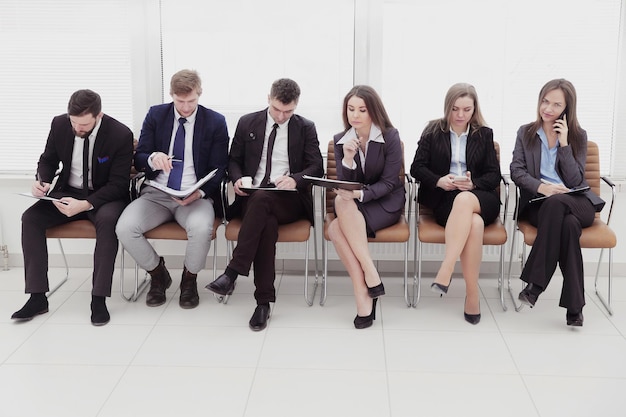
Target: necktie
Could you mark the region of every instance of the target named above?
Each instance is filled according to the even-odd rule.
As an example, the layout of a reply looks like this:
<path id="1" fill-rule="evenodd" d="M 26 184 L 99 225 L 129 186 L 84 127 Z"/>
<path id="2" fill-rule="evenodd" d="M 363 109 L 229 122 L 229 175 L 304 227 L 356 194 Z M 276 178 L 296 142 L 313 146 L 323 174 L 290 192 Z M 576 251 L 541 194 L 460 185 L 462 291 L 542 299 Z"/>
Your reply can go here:
<path id="1" fill-rule="evenodd" d="M 82 174 L 83 186 L 82 184 L 83 190 L 83 194 L 85 197 L 88 196 L 89 190 L 89 181 L 88 183 L 89 175 L 89 138 L 85 136 L 83 143 L 83 165 Z"/>
<path id="2" fill-rule="evenodd" d="M 271 164 L 272 156 L 273 149 L 277 132 L 278 124 L 274 123 L 273 127 L 268 139 L 268 143 L 266 161 L 265 175 L 260 185 L 262 187 L 266 187 L 270 185 Z"/>
<path id="3" fill-rule="evenodd" d="M 181 186 L 184 162 L 185 138 L 185 130 L 183 125 L 187 120 L 182 117 L 178 119 L 179 125 L 175 135 L 172 158 L 177 161 L 172 161 L 173 168 L 170 172 L 167 186 L 173 189 L 180 190 Z"/>

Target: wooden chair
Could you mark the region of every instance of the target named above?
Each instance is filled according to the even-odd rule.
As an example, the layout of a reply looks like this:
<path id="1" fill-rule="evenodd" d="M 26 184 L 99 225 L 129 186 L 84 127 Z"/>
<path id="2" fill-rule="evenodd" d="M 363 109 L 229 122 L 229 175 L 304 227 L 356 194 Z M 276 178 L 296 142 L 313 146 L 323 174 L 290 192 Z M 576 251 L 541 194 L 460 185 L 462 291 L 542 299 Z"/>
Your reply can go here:
<path id="1" fill-rule="evenodd" d="M 307 305 L 312 306 L 313 302 L 318 286 L 318 273 L 317 262 L 318 258 L 317 239 L 315 224 L 306 219 L 302 219 L 295 222 L 278 226 L 278 243 L 286 243 L 305 242 L 304 288 L 304 298 Z M 237 241 L 242 222 L 242 218 L 235 218 L 225 222 L 225 238 L 230 244 L 228 252 L 228 259 L 231 259 L 236 240 Z M 315 279 L 312 293 L 309 297 L 309 244 L 311 227 L 313 229 L 313 233 L 315 264 Z M 228 183 L 224 183 L 222 188 L 223 192 L 222 199 L 225 205 L 228 201 L 228 192 L 229 188 Z M 217 296 L 218 300 L 226 304 L 230 296 Z M 226 208 L 224 205 L 223 212 L 226 213 Z"/>
<path id="2" fill-rule="evenodd" d="M 416 205 L 416 223 L 414 263 L 418 263 L 415 269 L 413 296 L 413 308 L 419 303 L 421 292 L 422 264 L 422 247 L 424 243 L 431 244 L 445 244 L 445 228 L 439 225 L 436 221 L 431 209 L 417 202 Z M 501 305 L 505 312 L 507 309 L 504 297 L 504 286 L 503 282 L 504 274 L 504 245 L 507 240 L 506 221 L 506 217 L 508 209 L 509 191 L 509 182 L 505 177 L 501 177 L 505 192 L 504 205 L 504 209 L 499 217 L 491 224 L 484 228 L 483 245 L 491 245 L 498 246 L 499 250 L 499 270 L 498 283 Z M 494 141 L 494 145 L 499 162 L 500 159 L 500 148 L 498 143 Z M 416 180 L 416 201 L 419 201 L 419 184 Z M 498 194 L 500 194 L 500 187 L 498 187 Z"/>
<path id="3" fill-rule="evenodd" d="M 600 166 L 599 149 L 595 142 L 587 141 L 587 156 L 585 170 L 585 179 L 593 192 L 600 196 L 600 178 L 611 187 L 612 196 L 606 223 L 601 218 L 600 213 L 596 213 L 594 223 L 589 227 L 583 228 L 580 240 L 580 248 L 600 248 L 600 252 L 594 280 L 595 293 L 609 314 L 614 314 L 611 307 L 613 256 L 612 250 L 616 245 L 617 241 L 615 233 L 609 226 L 616 195 L 615 184 L 608 178 L 600 175 Z M 514 214 L 515 224 L 508 271 L 508 291 L 517 312 L 522 309 L 523 303 L 518 306 L 510 285 L 511 275 L 511 267 L 517 232 L 521 232 L 523 236 L 523 245 L 520 272 L 523 268 L 526 257 L 526 246 L 533 246 L 538 230 L 526 220 L 519 220 L 518 215 L 520 193 L 516 186 L 516 206 Z M 609 250 L 608 271 L 608 287 L 606 300 L 602 295 L 598 286 L 600 268 L 605 248 Z"/>
<path id="4" fill-rule="evenodd" d="M 395 225 L 376 231 L 376 238 L 368 238 L 368 242 L 377 243 L 404 243 L 404 290 L 405 302 L 409 308 L 411 305 L 408 292 L 408 250 L 410 234 L 410 223 L 412 207 L 412 186 L 410 177 L 405 174 L 404 161 L 404 156 L 403 161 L 399 176 L 401 181 L 406 184 L 408 183 L 408 207 L 407 214 L 403 213 L 398 221 Z M 322 287 L 320 297 L 320 305 L 324 305 L 327 295 L 328 259 L 328 243 L 330 240 L 328 233 L 328 225 L 335 219 L 334 206 L 334 201 L 336 193 L 329 189 L 323 188 L 321 199 L 321 205 L 326 208 L 322 213 L 324 226 L 323 261 Z M 327 178 L 337 180 L 337 174 L 334 147 L 334 140 L 328 142 L 327 161 Z M 404 153 L 404 143 L 401 141 L 403 155 Z"/>

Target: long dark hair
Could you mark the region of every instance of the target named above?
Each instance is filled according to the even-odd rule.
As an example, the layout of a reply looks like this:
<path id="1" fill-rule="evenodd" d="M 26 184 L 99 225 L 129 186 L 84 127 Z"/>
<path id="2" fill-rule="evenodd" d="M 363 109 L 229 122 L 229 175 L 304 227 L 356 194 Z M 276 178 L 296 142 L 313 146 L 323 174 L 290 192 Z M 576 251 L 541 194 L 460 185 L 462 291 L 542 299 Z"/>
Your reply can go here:
<path id="1" fill-rule="evenodd" d="M 570 81 L 561 78 L 548 81 L 542 88 L 539 94 L 537 108 L 537 117 L 536 121 L 530 124 L 523 138 L 527 141 L 531 141 L 542 126 L 543 122 L 540 112 L 540 108 L 542 101 L 548 92 L 559 89 L 563 92 L 565 99 L 565 110 L 568 129 L 568 141 L 572 149 L 574 157 L 580 154 L 582 145 L 582 139 L 584 134 L 582 129 L 578 122 L 576 109 L 577 105 L 577 96 L 576 91 L 573 85 Z"/>
<path id="2" fill-rule="evenodd" d="M 380 97 L 372 87 L 365 85 L 357 85 L 352 88 L 345 97 L 343 103 L 342 115 L 345 131 L 348 131 L 351 127 L 347 115 L 347 105 L 349 100 L 354 96 L 361 98 L 364 102 L 373 124 L 379 127 L 383 133 L 387 128 L 394 128 L 390 120 Z"/>

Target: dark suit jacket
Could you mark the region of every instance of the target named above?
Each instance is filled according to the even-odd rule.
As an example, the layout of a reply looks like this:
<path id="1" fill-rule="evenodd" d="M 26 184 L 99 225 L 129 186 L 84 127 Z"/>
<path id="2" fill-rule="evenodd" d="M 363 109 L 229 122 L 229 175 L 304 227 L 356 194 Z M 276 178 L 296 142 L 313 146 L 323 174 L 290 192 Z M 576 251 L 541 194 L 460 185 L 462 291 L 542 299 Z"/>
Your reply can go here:
<path id="1" fill-rule="evenodd" d="M 532 124 L 528 124 L 518 128 L 516 142 L 510 167 L 511 180 L 520 188 L 520 202 L 519 213 L 523 214 L 530 200 L 537 195 L 537 191 L 541 183 L 540 167 L 541 163 L 541 140 L 537 132 L 530 141 L 523 139 Z M 585 169 L 587 154 L 587 133 L 583 131 L 580 155 L 574 157 L 571 146 L 558 147 L 555 168 L 559 176 L 563 181 L 565 186 L 569 188 L 575 188 L 588 185 L 585 179 Z M 591 191 L 586 191 L 585 195 L 594 205 L 597 211 L 601 210 L 605 202 Z"/>
<path id="2" fill-rule="evenodd" d="M 199 180 L 217 167 L 218 171 L 214 177 L 201 187 L 207 197 L 211 197 L 218 207 L 220 183 L 225 175 L 228 162 L 228 144 L 229 140 L 225 118 L 221 114 L 199 105 L 197 109 L 193 135 L 193 159 L 196 176 Z M 151 107 L 144 120 L 134 160 L 135 168 L 141 172 L 145 172 L 148 179 L 156 178 L 161 171 L 151 169 L 148 163 L 149 156 L 154 152 L 162 152 L 168 155 L 175 121 L 173 102 Z"/>
<path id="3" fill-rule="evenodd" d="M 127 200 L 129 196 L 129 180 L 133 149 L 133 132 L 123 124 L 107 115 L 103 115 L 100 127 L 94 142 L 92 158 L 92 182 L 94 191 L 86 198 L 96 210 L 105 203 L 117 200 Z M 51 183 L 61 162 L 63 167 L 51 194 L 57 196 L 67 195 L 69 177 L 75 136 L 68 115 L 64 114 L 56 117 L 52 121 L 51 127 L 45 149 L 38 162 L 38 172 L 44 182 Z"/>
<path id="4" fill-rule="evenodd" d="M 383 209 L 389 213 L 396 213 L 404 208 L 405 202 L 405 195 L 404 182 L 400 180 L 399 174 L 403 165 L 404 156 L 398 130 L 392 127 L 383 132 L 384 143 L 374 142 L 369 142 L 365 165 L 365 172 L 363 172 L 359 156 L 354 158 L 358 168 L 353 170 L 345 168 L 342 163 L 343 157 L 343 146 L 336 143 L 344 136 L 345 131 L 334 136 L 335 148 L 335 156 L 337 171 L 337 178 L 340 180 L 360 182 L 364 184 L 362 202 L 366 203 L 373 200 L 377 200 Z"/>
<path id="5" fill-rule="evenodd" d="M 446 191 L 436 186 L 437 181 L 443 176 L 449 174 L 452 155 L 451 150 L 450 132 L 436 129 L 434 133 L 428 133 L 428 127 L 420 139 L 410 172 L 413 177 L 420 182 L 419 202 L 431 208 L 436 207 Z M 467 170 L 471 172 L 471 178 L 477 189 L 491 191 L 496 195 L 496 190 L 501 178 L 500 167 L 494 147 L 492 129 L 484 126 L 477 129 L 471 129 L 467 140 L 466 155 Z"/>
<path id="6" fill-rule="evenodd" d="M 324 173 L 322 156 L 320 152 L 316 129 L 313 122 L 298 115 L 293 115 L 288 122 L 288 150 L 290 174 L 295 181 L 299 196 L 303 204 L 309 220 L 313 223 L 313 204 L 310 183 L 301 178 L 305 175 L 321 177 Z M 244 115 L 239 120 L 230 150 L 228 169 L 229 179 L 234 182 L 243 176 L 249 176 L 254 177 L 260 164 L 264 142 L 268 111 L 266 109 L 261 111 Z M 234 203 L 229 211 L 229 216 L 239 216 L 241 207 L 241 197 L 237 196 Z"/>

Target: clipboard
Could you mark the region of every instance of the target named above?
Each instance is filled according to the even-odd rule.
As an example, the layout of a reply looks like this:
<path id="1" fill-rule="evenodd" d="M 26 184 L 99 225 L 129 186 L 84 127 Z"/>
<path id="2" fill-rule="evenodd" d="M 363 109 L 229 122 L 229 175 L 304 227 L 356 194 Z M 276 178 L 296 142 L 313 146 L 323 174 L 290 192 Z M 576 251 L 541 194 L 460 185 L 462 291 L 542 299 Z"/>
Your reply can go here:
<path id="1" fill-rule="evenodd" d="M 239 187 L 239 190 L 243 191 L 247 193 L 250 193 L 261 190 L 262 191 L 286 192 L 297 192 L 297 189 L 281 189 L 274 187 Z"/>
<path id="2" fill-rule="evenodd" d="M 583 187 L 574 188 L 567 192 L 562 194 L 578 194 L 583 193 L 591 188 L 589 186 L 585 186 Z M 549 197 L 550 196 L 543 196 L 543 195 L 529 200 L 529 203 L 533 203 L 536 202 L 541 201 Z"/>
<path id="3" fill-rule="evenodd" d="M 56 198 L 46 195 L 40 197 L 36 196 L 31 193 L 17 193 L 20 195 L 36 199 L 51 201 L 60 203 L 65 205 L 69 204 L 68 203 L 60 199 Z"/>
<path id="4" fill-rule="evenodd" d="M 304 174 L 302 178 L 310 182 L 314 185 L 331 189 L 359 190 L 363 188 L 363 183 L 335 180 L 326 178 L 312 177 Z"/>

